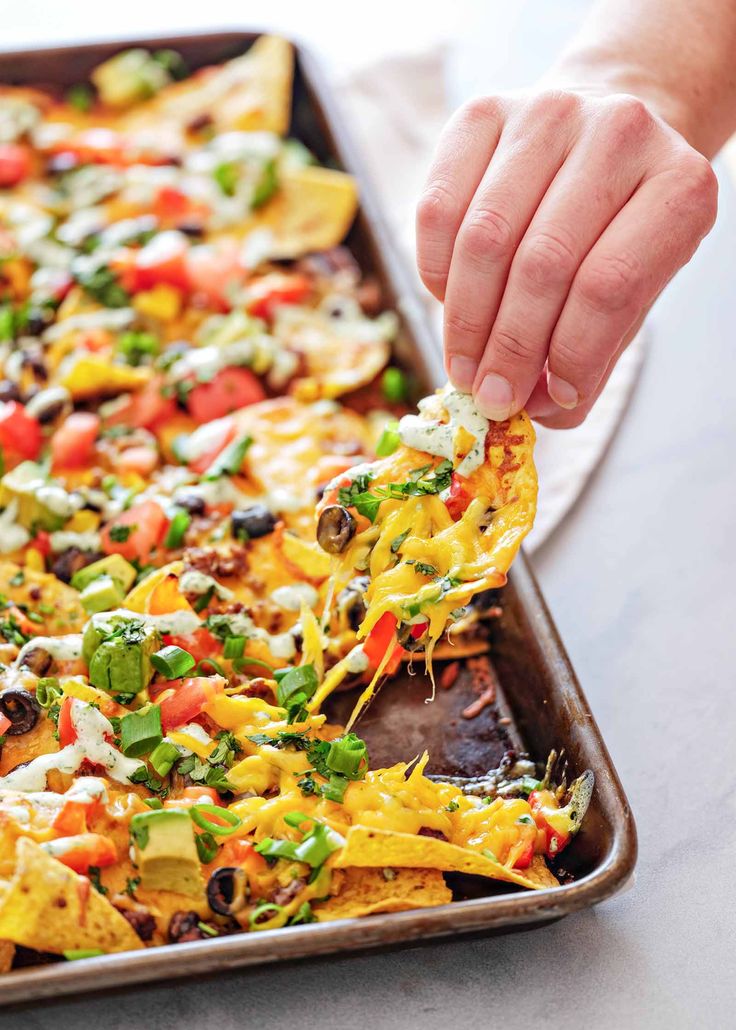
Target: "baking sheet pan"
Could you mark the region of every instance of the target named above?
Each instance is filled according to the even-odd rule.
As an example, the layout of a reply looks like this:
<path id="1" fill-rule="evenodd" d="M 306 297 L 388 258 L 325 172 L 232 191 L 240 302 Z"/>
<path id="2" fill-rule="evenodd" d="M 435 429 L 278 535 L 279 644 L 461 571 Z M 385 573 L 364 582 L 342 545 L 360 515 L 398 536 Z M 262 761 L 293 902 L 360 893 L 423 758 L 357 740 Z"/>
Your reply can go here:
<path id="1" fill-rule="evenodd" d="M 147 950 L 14 970 L 0 977 L 0 1003 L 6 1004 L 131 984 L 220 971 L 237 967 L 354 950 L 363 950 L 464 933 L 502 933 L 546 923 L 610 897 L 630 880 L 636 858 L 636 832 L 627 799 L 523 553 L 503 593 L 502 616 L 490 625 L 492 669 L 498 684 L 498 700 L 474 719 L 463 719 L 462 710 L 476 697 L 472 673 L 464 661 L 453 689 L 439 690 L 433 705 L 425 704 L 429 685 L 421 672 L 411 677 L 408 669 L 384 687 L 360 723 L 360 732 L 368 742 L 374 765 L 409 759 L 427 746 L 431 754 L 431 773 L 477 775 L 494 766 L 509 746 L 526 749 L 535 760 L 543 760 L 552 748 L 564 748 L 572 776 L 590 767 L 596 775 L 596 791 L 581 831 L 564 854 L 565 884 L 555 889 L 535 892 L 511 892 L 472 877 L 451 883 L 459 899 L 448 906 L 191 942 Z M 387 305 L 399 311 L 403 325 L 397 353 L 428 390 L 444 381 L 440 354 L 414 283 L 397 251 L 340 114 L 313 57 L 298 45 L 292 131 L 324 161 L 355 173 L 361 186 L 361 210 L 348 242 L 364 270 L 379 279 Z M 92 68 L 116 51 L 134 45 L 178 49 L 192 69 L 241 54 L 259 32 L 225 31 L 201 35 L 140 39 L 0 53 L 0 82 L 67 86 L 85 79 Z M 341 708 L 352 704 L 352 695 L 334 700 L 334 717 L 343 715 Z"/>

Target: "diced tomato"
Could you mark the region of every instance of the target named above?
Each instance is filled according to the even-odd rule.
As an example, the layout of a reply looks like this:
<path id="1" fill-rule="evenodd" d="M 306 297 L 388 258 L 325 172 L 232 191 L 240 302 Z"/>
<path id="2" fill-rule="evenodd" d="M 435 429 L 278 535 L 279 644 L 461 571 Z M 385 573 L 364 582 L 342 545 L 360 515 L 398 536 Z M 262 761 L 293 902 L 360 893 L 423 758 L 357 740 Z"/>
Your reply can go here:
<path id="1" fill-rule="evenodd" d="M 45 559 L 51 553 L 51 546 L 50 535 L 47 531 L 39 530 L 29 543 L 29 547 L 35 548 Z"/>
<path id="2" fill-rule="evenodd" d="M 264 871 L 268 866 L 266 859 L 256 851 L 253 843 L 240 838 L 228 838 L 220 849 L 218 854 L 209 867 L 216 868 L 228 866 L 241 866 L 253 872 Z"/>
<path id="3" fill-rule="evenodd" d="M 167 688 L 175 688 L 175 693 L 163 699 L 160 704 L 161 721 L 164 734 L 191 721 L 199 715 L 205 707 L 224 686 L 225 680 L 217 675 L 212 677 L 198 677 L 172 681 L 166 684 Z"/>
<path id="4" fill-rule="evenodd" d="M 57 729 L 59 738 L 59 742 L 62 748 L 73 743 L 77 738 L 77 733 L 73 723 L 71 713 L 73 698 L 69 697 L 65 697 L 61 705 L 57 725 Z"/>
<path id="5" fill-rule="evenodd" d="M 239 250 L 235 244 L 222 242 L 216 246 L 211 244 L 192 246 L 187 254 L 187 270 L 190 288 L 194 292 L 201 295 L 208 304 L 226 311 L 232 307 L 232 291 L 242 285 L 245 278 L 245 273 L 239 261 Z"/>
<path id="6" fill-rule="evenodd" d="M 83 833 L 87 831 L 87 817 L 89 810 L 89 805 L 82 801 L 70 799 L 65 801 L 52 824 L 53 828 L 59 833 L 69 836 Z"/>
<path id="7" fill-rule="evenodd" d="M 116 468 L 121 471 L 136 472 L 143 476 L 149 475 L 158 465 L 158 451 L 151 446 L 141 445 L 125 449 L 118 457 L 116 463 Z"/>
<path id="8" fill-rule="evenodd" d="M 266 395 L 258 378 L 248 369 L 240 367 L 228 367 L 219 371 L 210 382 L 200 384 L 192 389 L 188 397 L 187 404 L 189 412 L 197 422 L 204 423 L 224 416 L 232 412 L 265 399 Z"/>
<path id="9" fill-rule="evenodd" d="M 190 808 L 197 804 L 203 803 L 212 804 L 221 804 L 219 793 L 214 788 L 198 785 L 194 785 L 185 788 L 181 794 L 175 798 L 170 798 L 164 802 L 164 807 L 181 808 Z M 195 833 L 197 829 L 195 826 Z"/>
<path id="10" fill-rule="evenodd" d="M 78 873 L 86 873 L 91 866 L 101 868 L 116 864 L 118 856 L 114 843 L 100 834 L 92 833 L 82 833 L 76 835 L 59 838 L 53 842 L 53 855 L 60 862 Z"/>
<path id="11" fill-rule="evenodd" d="M 472 500 L 472 496 L 467 486 L 468 480 L 454 472 L 451 478 L 451 484 L 449 494 L 445 502 L 447 509 L 454 521 L 458 521 Z"/>
<path id="12" fill-rule="evenodd" d="M 130 395 L 126 404 L 116 409 L 113 415 L 106 417 L 106 424 L 111 425 L 119 424 L 139 428 L 152 429 L 162 424 L 175 415 L 177 410 L 175 398 L 162 394 L 162 381 L 159 377 L 149 382 L 140 390 Z"/>
<path id="13" fill-rule="evenodd" d="M 100 416 L 90 412 L 74 412 L 68 416 L 64 422 L 54 434 L 51 440 L 52 461 L 55 468 L 68 468 L 84 466 L 89 460 L 100 428 Z"/>
<path id="14" fill-rule="evenodd" d="M 525 848 L 518 858 L 514 862 L 513 867 L 517 869 L 523 869 L 529 867 L 533 859 L 535 852 L 535 843 L 533 839 L 527 843 Z"/>
<path id="15" fill-rule="evenodd" d="M 111 261 L 111 267 L 117 273 L 124 288 L 133 293 L 148 290 L 163 283 L 184 291 L 188 291 L 190 283 L 187 268 L 188 239 L 182 234 L 172 230 L 167 230 L 156 235 L 143 247 L 138 251 L 124 250 Z"/>
<path id="16" fill-rule="evenodd" d="M 7 188 L 15 186 L 25 179 L 31 171 L 31 154 L 28 147 L 17 143 L 2 143 L 0 147 L 0 188 Z"/>
<path id="17" fill-rule="evenodd" d="M 396 616 L 390 612 L 384 612 L 371 630 L 363 646 L 363 650 L 372 668 L 376 669 L 384 657 L 387 650 L 395 640 L 398 621 Z M 398 644 L 399 660 L 403 649 Z M 392 653 L 392 662 L 394 657 Z"/>
<path id="18" fill-rule="evenodd" d="M 0 736 L 6 733 L 6 732 L 12 725 L 12 721 L 6 716 L 0 713 Z"/>
<path id="19" fill-rule="evenodd" d="M 166 646 L 177 646 L 188 652 L 198 662 L 205 658 L 212 657 L 220 653 L 222 649 L 222 645 L 207 628 L 202 627 L 187 635 L 174 635 L 164 634 L 163 641 Z"/>
<path id="20" fill-rule="evenodd" d="M 536 825 L 545 835 L 545 852 L 548 857 L 555 857 L 566 847 L 571 838 L 571 834 L 555 829 L 547 817 L 554 818 L 555 814 L 563 814 L 553 793 L 548 790 L 536 790 L 531 792 L 528 799 Z"/>
<path id="21" fill-rule="evenodd" d="M 11 401 L 0 404 L 0 446 L 4 450 L 25 459 L 34 460 L 38 457 L 42 443 L 42 436 L 41 425 L 37 419 L 27 414 L 23 405 L 16 401 Z"/>
<path id="22" fill-rule="evenodd" d="M 299 304 L 306 300 L 312 289 L 310 281 L 307 277 L 300 274 L 272 273 L 251 282 L 248 287 L 247 309 L 249 313 L 268 322 L 272 321 L 278 306 Z"/>
<path id="23" fill-rule="evenodd" d="M 196 201 L 180 190 L 169 186 L 164 186 L 158 191 L 152 206 L 152 212 L 164 226 L 175 226 L 187 223 L 202 223 L 211 211 L 206 204 Z"/>
<path id="24" fill-rule="evenodd" d="M 234 419 L 227 417 L 220 420 L 218 424 L 218 437 L 211 446 L 188 462 L 190 469 L 198 474 L 203 474 L 210 466 L 221 452 L 236 436 L 237 428 Z M 210 435 L 210 429 L 208 425 L 208 440 Z"/>
<path id="25" fill-rule="evenodd" d="M 137 559 L 146 560 L 155 546 L 160 542 L 167 524 L 166 516 L 159 505 L 154 501 L 144 501 L 133 506 L 106 525 L 101 534 L 102 548 L 106 554 L 118 553 L 128 560 Z"/>

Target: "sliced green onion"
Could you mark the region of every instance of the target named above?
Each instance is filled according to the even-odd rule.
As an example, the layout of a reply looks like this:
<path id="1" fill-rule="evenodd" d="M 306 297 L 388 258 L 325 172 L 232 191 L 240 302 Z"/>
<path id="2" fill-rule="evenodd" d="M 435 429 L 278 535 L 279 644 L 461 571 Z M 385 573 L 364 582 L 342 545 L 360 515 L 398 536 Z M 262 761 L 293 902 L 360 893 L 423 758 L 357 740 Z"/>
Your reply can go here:
<path id="1" fill-rule="evenodd" d="M 70 86 L 65 95 L 65 101 L 76 110 L 82 112 L 88 112 L 91 108 L 94 102 L 94 94 L 90 86 L 84 83 L 80 83 Z"/>
<path id="2" fill-rule="evenodd" d="M 233 665 L 235 671 L 240 672 L 250 666 L 262 668 L 268 672 L 270 677 L 273 677 L 274 673 L 273 667 L 269 664 L 259 659 L 245 655 L 243 658 L 235 659 Z"/>
<path id="3" fill-rule="evenodd" d="M 158 705 L 151 706 L 136 712 L 129 713 L 122 717 L 120 724 L 121 749 L 126 756 L 136 758 L 149 753 L 162 741 L 161 711 Z"/>
<path id="4" fill-rule="evenodd" d="M 218 661 L 212 658 L 203 658 L 196 666 L 195 672 L 197 676 L 211 676 L 212 672 L 206 672 L 204 667 L 209 666 L 219 675 L 226 679 L 228 678 L 224 669 Z"/>
<path id="5" fill-rule="evenodd" d="M 214 480 L 224 475 L 235 475 L 239 473 L 246 453 L 253 442 L 252 436 L 245 435 L 232 442 L 224 448 L 201 477 L 205 481 Z"/>
<path id="6" fill-rule="evenodd" d="M 187 511 L 179 510 L 172 517 L 164 542 L 164 546 L 168 549 L 174 549 L 182 546 L 186 532 L 191 523 L 191 517 Z"/>
<path id="7" fill-rule="evenodd" d="M 226 638 L 224 642 L 224 649 L 223 653 L 225 659 L 239 659 L 243 657 L 246 640 L 245 636 L 234 636 Z"/>
<path id="8" fill-rule="evenodd" d="M 290 812 L 284 815 L 284 822 L 291 827 L 298 829 L 304 821 L 314 822 L 313 821 L 312 817 L 300 812 L 296 811 L 294 812 Z"/>
<path id="9" fill-rule="evenodd" d="M 277 691 L 277 702 L 280 707 L 285 708 L 289 707 L 289 702 L 297 700 L 295 695 L 303 694 L 307 700 L 312 697 L 318 686 L 318 678 L 313 664 L 308 664 L 286 670 L 277 670 L 274 674 L 278 684 Z"/>
<path id="10" fill-rule="evenodd" d="M 345 737 L 334 740 L 331 744 L 327 759 L 327 764 L 330 769 L 350 779 L 360 779 L 364 773 L 368 763 L 367 748 L 365 742 L 354 733 L 349 733 Z"/>
<path id="11" fill-rule="evenodd" d="M 205 923 L 200 921 L 197 925 L 200 930 L 207 936 L 214 937 L 219 935 L 219 931 Z"/>
<path id="12" fill-rule="evenodd" d="M 147 805 L 150 809 L 155 810 L 159 810 L 163 809 L 163 804 L 160 798 L 156 797 L 150 798 L 144 798 L 143 803 Z"/>
<path id="13" fill-rule="evenodd" d="M 400 444 L 400 438 L 398 428 L 398 421 L 394 420 L 387 424 L 382 433 L 376 448 L 376 455 L 379 457 L 385 457 L 394 453 Z"/>
<path id="14" fill-rule="evenodd" d="M 228 809 L 212 804 L 202 803 L 193 806 L 190 810 L 191 819 L 202 829 L 216 836 L 229 836 L 242 826 L 242 820 L 233 812 Z M 212 815 L 224 820 L 229 825 L 225 826 L 206 818 L 207 814 Z"/>
<path id="15" fill-rule="evenodd" d="M 264 902 L 256 907 L 250 915 L 249 920 L 250 929 L 259 929 L 259 922 L 268 922 L 284 912 L 284 907 L 274 903 L 268 902 Z M 261 918 L 267 912 L 274 913 L 269 919 L 265 920 Z"/>
<path id="16" fill-rule="evenodd" d="M 214 586 L 212 586 L 194 602 L 193 607 L 196 613 L 200 613 L 206 609 L 214 596 L 215 590 Z"/>
<path id="17" fill-rule="evenodd" d="M 151 663 L 154 669 L 169 680 L 177 679 L 185 675 L 195 667 L 195 661 L 190 653 L 175 645 L 169 645 L 151 655 Z"/>
<path id="18" fill-rule="evenodd" d="M 204 865 L 210 862 L 216 857 L 218 850 L 218 846 L 212 834 L 208 832 L 204 832 L 195 836 L 195 842 L 200 860 Z"/>
<path id="19" fill-rule="evenodd" d="M 91 948 L 89 949 L 72 949 L 64 950 L 62 953 L 65 959 L 71 961 L 100 956 L 107 953 L 101 949 Z"/>
<path id="20" fill-rule="evenodd" d="M 166 740 L 162 740 L 151 753 L 149 757 L 150 762 L 159 777 L 164 777 L 169 773 L 174 763 L 179 758 L 179 751 L 173 744 Z"/>
<path id="21" fill-rule="evenodd" d="M 401 369 L 392 366 L 386 369 L 383 374 L 381 382 L 382 391 L 385 399 L 392 403 L 399 403 L 406 400 L 408 396 L 408 383 L 406 375 Z"/>
<path id="22" fill-rule="evenodd" d="M 272 158 L 264 163 L 260 177 L 255 184 L 251 198 L 251 208 L 255 210 L 260 207 L 270 199 L 276 191 L 278 187 L 278 178 L 276 161 Z"/>

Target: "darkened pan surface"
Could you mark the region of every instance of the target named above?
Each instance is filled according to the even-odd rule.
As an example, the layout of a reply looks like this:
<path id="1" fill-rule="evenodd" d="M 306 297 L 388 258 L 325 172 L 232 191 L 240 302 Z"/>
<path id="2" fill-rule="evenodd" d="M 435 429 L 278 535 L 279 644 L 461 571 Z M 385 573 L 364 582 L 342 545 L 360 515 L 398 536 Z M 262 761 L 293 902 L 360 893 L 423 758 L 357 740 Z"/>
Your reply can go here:
<path id="1" fill-rule="evenodd" d="M 564 748 L 573 776 L 590 767 L 596 775 L 596 790 L 581 832 L 563 855 L 565 869 L 575 880 L 551 891 L 509 892 L 478 878 L 455 878 L 451 884 L 460 900 L 444 907 L 227 937 L 79 961 L 21 968 L 0 977 L 0 1002 L 5 1004 L 336 952 L 382 947 L 461 933 L 501 933 L 541 925 L 602 901 L 620 889 L 630 878 L 636 859 L 636 831 L 627 799 L 528 565 L 521 554 L 503 596 L 503 613 L 491 629 L 493 666 L 498 683 L 498 704 L 471 721 L 461 717 L 463 708 L 476 697 L 466 667 L 451 690 L 438 689 L 434 704 L 424 704 L 431 688 L 418 657 L 415 677 L 406 672 L 384 687 L 361 720 L 360 731 L 368 741 L 374 765 L 409 759 L 427 747 L 432 755 L 431 773 L 478 775 L 496 764 L 509 745 L 521 746 L 539 761 L 553 748 Z M 292 130 L 325 162 L 347 169 L 359 178 L 363 206 L 348 241 L 365 270 L 380 279 L 387 305 L 398 309 L 403 323 L 398 355 L 428 389 L 444 381 L 441 359 L 417 292 L 390 235 L 333 100 L 311 55 L 299 46 Z M 191 68 L 219 62 L 243 52 L 259 33 L 231 31 L 194 36 L 121 40 L 105 43 L 0 53 L 0 82 L 64 87 L 83 80 L 96 65 L 116 51 L 135 44 L 178 49 Z M 336 697 L 332 715 L 345 718 L 354 697 L 353 693 Z"/>

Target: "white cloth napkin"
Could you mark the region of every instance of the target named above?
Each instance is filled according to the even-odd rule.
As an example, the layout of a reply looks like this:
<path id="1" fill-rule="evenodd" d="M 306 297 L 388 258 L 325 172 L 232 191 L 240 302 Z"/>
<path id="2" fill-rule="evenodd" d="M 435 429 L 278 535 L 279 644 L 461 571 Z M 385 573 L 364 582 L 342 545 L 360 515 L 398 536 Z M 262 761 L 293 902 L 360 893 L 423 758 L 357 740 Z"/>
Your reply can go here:
<path id="1" fill-rule="evenodd" d="M 390 223 L 414 270 L 414 210 L 439 133 L 447 117 L 443 48 L 426 52 L 389 57 L 353 72 L 339 84 L 339 92 L 352 133 L 361 147 L 369 173 L 377 187 Z M 539 505 L 535 526 L 525 547 L 532 551 L 545 541 L 579 497 L 594 469 L 598 466 L 624 414 L 644 358 L 647 332 L 639 333 L 617 365 L 603 393 L 583 425 L 571 431 L 553 431 L 537 426 L 538 442 L 535 454 L 540 484 Z M 441 312 L 438 304 L 421 288 L 436 317 L 438 347 L 441 336 Z"/>

